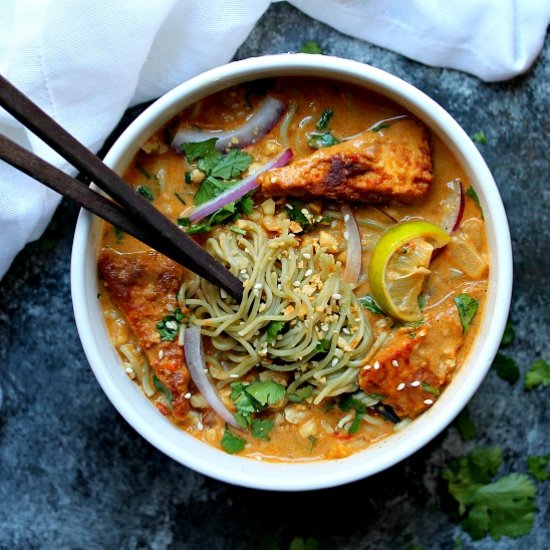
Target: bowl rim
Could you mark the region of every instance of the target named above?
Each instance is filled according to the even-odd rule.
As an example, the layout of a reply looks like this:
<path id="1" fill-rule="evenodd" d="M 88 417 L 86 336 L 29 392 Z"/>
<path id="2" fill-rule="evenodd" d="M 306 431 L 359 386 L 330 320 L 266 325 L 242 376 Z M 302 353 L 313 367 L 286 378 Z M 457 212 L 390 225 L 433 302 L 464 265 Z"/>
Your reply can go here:
<path id="1" fill-rule="evenodd" d="M 484 317 L 472 349 L 452 381 L 432 408 L 399 432 L 364 450 L 342 459 L 291 463 L 258 461 L 225 453 L 200 442 L 162 417 L 124 373 L 112 345 L 110 350 L 105 349 L 106 328 L 97 324 L 100 316 L 97 298 L 95 259 L 97 251 L 93 239 L 93 216 L 81 209 L 76 226 L 71 259 L 71 292 L 76 323 L 84 351 L 96 378 L 109 400 L 130 425 L 155 447 L 181 464 L 213 478 L 244 487 L 281 491 L 300 491 L 334 487 L 373 475 L 392 466 L 411 455 L 441 433 L 467 404 L 483 380 L 497 352 L 508 316 L 512 290 L 512 254 L 509 228 L 503 204 L 495 182 L 482 156 L 467 134 L 447 111 L 417 88 L 390 73 L 360 62 L 331 56 L 304 54 L 277 54 L 236 61 L 210 70 L 180 84 L 153 103 L 127 127 L 108 152 L 104 162 L 121 172 L 146 138 L 186 106 L 200 98 L 237 83 L 270 76 L 298 76 L 325 77 L 356 84 L 382 94 L 409 110 L 445 141 L 465 169 L 478 194 L 485 216 L 491 262 L 488 294 Z"/>

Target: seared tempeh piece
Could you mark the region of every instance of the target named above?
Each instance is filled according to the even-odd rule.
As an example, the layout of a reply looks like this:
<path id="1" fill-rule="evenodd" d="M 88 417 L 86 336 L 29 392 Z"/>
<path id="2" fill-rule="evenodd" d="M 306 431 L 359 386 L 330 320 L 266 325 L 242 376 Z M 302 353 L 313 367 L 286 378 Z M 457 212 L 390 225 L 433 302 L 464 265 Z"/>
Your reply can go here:
<path id="1" fill-rule="evenodd" d="M 432 160 L 428 133 L 423 125 L 411 118 L 393 122 L 390 127 L 377 132 L 366 131 L 354 138 L 336 145 L 320 149 L 314 153 L 287 166 L 263 173 L 258 178 L 264 194 L 270 196 L 315 196 L 330 199 L 351 200 L 372 203 L 396 200 L 405 203 L 412 203 L 421 199 L 426 195 L 432 182 Z"/>
<path id="2" fill-rule="evenodd" d="M 457 353 L 460 347 L 462 331 L 457 311 L 453 301 L 449 298 L 438 307 L 426 313 L 424 324 L 417 328 L 403 327 L 397 330 L 390 341 L 369 361 L 369 365 L 362 368 L 359 375 L 359 383 L 365 393 L 385 395 L 384 404 L 391 406 L 400 417 L 415 418 L 434 403 L 441 388 L 449 381 L 457 363 Z"/>
<path id="3" fill-rule="evenodd" d="M 157 376 L 173 395 L 173 415 L 184 419 L 189 408 L 189 400 L 183 396 L 188 392 L 189 373 L 184 360 L 183 348 L 177 343 L 177 338 L 172 341 L 162 341 L 155 325 L 177 307 L 176 294 L 180 288 L 183 276 L 183 268 L 171 260 L 155 251 L 127 254 L 123 254 L 108 250 L 102 250 L 98 260 L 98 267 L 100 275 L 109 289 L 112 298 L 127 320 L 150 364 Z"/>

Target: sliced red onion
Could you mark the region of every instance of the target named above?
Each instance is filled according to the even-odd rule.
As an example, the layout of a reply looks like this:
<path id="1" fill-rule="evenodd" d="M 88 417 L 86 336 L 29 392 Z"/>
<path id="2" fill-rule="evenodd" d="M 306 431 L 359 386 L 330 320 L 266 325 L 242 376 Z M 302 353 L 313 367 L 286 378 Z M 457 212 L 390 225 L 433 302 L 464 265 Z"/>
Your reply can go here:
<path id="1" fill-rule="evenodd" d="M 176 151 L 181 152 L 181 146 L 185 143 L 191 143 L 204 141 L 213 138 L 219 138 L 215 146 L 218 151 L 223 152 L 231 147 L 242 148 L 257 142 L 272 129 L 273 129 L 285 112 L 287 107 L 285 103 L 280 100 L 268 95 L 265 100 L 246 122 L 238 128 L 226 131 L 220 130 L 206 131 L 196 128 L 183 127 L 179 129 L 171 144 Z"/>
<path id="2" fill-rule="evenodd" d="M 215 412 L 226 422 L 235 428 L 240 429 L 231 412 L 225 406 L 221 400 L 212 384 L 206 371 L 200 328 L 196 326 L 186 328 L 184 339 L 184 347 L 185 355 L 191 378 L 203 396 Z"/>
<path id="3" fill-rule="evenodd" d="M 343 276 L 343 280 L 353 285 L 357 285 L 361 271 L 362 261 L 362 257 L 361 236 L 355 218 L 351 209 L 348 205 L 344 205 L 342 208 L 347 235 L 347 253 L 346 264 Z"/>
<path id="4" fill-rule="evenodd" d="M 463 216 L 465 204 L 462 181 L 458 178 L 457 178 L 445 184 L 449 191 L 448 196 L 442 201 L 441 205 L 444 212 L 444 217 L 440 224 L 443 229 L 449 233 L 455 231 L 459 226 Z"/>
<path id="5" fill-rule="evenodd" d="M 219 195 L 202 204 L 191 211 L 188 219 L 193 223 L 215 212 L 224 206 L 241 198 L 249 192 L 255 189 L 258 185 L 257 179 L 260 174 L 274 168 L 285 166 L 291 160 L 293 155 L 291 149 L 286 149 L 272 160 L 261 167 L 260 169 L 249 175 L 237 184 L 231 187 Z"/>

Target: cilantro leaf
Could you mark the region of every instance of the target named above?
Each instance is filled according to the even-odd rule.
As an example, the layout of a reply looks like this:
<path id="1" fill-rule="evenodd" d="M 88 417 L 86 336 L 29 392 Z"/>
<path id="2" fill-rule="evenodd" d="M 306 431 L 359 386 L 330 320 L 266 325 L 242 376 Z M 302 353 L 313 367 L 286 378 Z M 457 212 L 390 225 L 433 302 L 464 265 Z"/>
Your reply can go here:
<path id="1" fill-rule="evenodd" d="M 370 295 L 366 295 L 358 299 L 359 303 L 369 311 L 373 313 L 378 314 L 385 315 L 385 311 L 378 305 L 374 298 Z"/>
<path id="2" fill-rule="evenodd" d="M 477 435 L 477 430 L 475 425 L 469 415 L 469 411 L 465 407 L 457 417 L 455 421 L 455 425 L 458 430 L 463 441 L 468 441 L 474 439 Z"/>
<path id="3" fill-rule="evenodd" d="M 212 169 L 210 173 L 214 177 L 218 177 L 225 180 L 237 177 L 247 170 L 253 160 L 253 156 L 246 152 L 237 149 L 233 149 L 227 154 L 220 158 L 216 165 Z"/>
<path id="4" fill-rule="evenodd" d="M 331 109 L 328 109 L 324 110 L 316 124 L 316 128 L 319 132 L 327 128 L 328 124 L 334 113 L 335 112 Z"/>
<path id="5" fill-rule="evenodd" d="M 484 131 L 480 129 L 480 131 L 474 133 L 471 137 L 472 141 L 473 141 L 480 144 L 485 144 L 488 142 L 487 137 Z"/>
<path id="6" fill-rule="evenodd" d="M 291 200 L 286 206 L 287 213 L 290 220 L 298 222 L 301 226 L 304 231 L 308 230 L 312 225 L 312 216 L 304 205 L 305 204 L 295 200 Z M 306 210 L 307 214 L 303 211 Z"/>
<path id="7" fill-rule="evenodd" d="M 140 185 L 142 186 L 138 186 L 136 190 L 137 190 L 138 194 L 145 198 L 147 200 L 151 202 L 154 200 L 154 196 L 151 187 L 144 185 Z"/>
<path id="8" fill-rule="evenodd" d="M 382 122 L 371 129 L 371 131 L 376 133 L 382 130 L 390 127 L 392 125 L 388 122 Z"/>
<path id="9" fill-rule="evenodd" d="M 474 188 L 471 186 L 466 190 L 466 195 L 470 197 L 474 202 L 480 211 L 480 212 L 483 219 L 483 212 L 478 195 Z"/>
<path id="10" fill-rule="evenodd" d="M 462 293 L 457 296 L 453 298 L 456 305 L 460 319 L 462 327 L 463 334 L 465 334 L 478 309 L 478 301 L 468 295 L 469 294 Z"/>
<path id="11" fill-rule="evenodd" d="M 312 148 L 317 149 L 325 147 L 329 147 L 340 143 L 340 141 L 332 135 L 331 131 L 324 132 L 310 132 L 308 135 L 308 145 Z"/>
<path id="12" fill-rule="evenodd" d="M 508 319 L 506 323 L 505 329 L 502 338 L 500 346 L 506 346 L 512 344 L 515 339 L 515 331 L 511 319 Z"/>
<path id="13" fill-rule="evenodd" d="M 550 461 L 550 453 L 543 456 L 528 456 L 527 461 L 527 470 L 529 474 L 539 481 L 546 481 L 549 477 L 549 473 L 547 469 L 548 465 Z"/>
<path id="14" fill-rule="evenodd" d="M 354 410 L 358 413 L 364 414 L 366 411 L 366 407 L 365 403 L 354 397 L 350 393 L 341 398 L 338 405 L 340 409 L 344 412 L 348 412 L 349 411 Z"/>
<path id="15" fill-rule="evenodd" d="M 209 175 L 202 183 L 194 197 L 194 203 L 198 206 L 219 195 L 228 189 L 229 185 L 225 182 L 223 182 Z"/>
<path id="16" fill-rule="evenodd" d="M 270 321 L 267 326 L 266 333 L 266 342 L 270 343 L 276 340 L 276 336 L 282 331 L 287 323 L 286 321 Z"/>
<path id="17" fill-rule="evenodd" d="M 306 385 L 300 388 L 299 388 L 294 392 L 287 395 L 288 400 L 295 403 L 298 403 L 312 396 L 314 387 L 310 385 Z"/>
<path id="18" fill-rule="evenodd" d="M 503 536 L 518 537 L 529 532 L 532 528 L 536 507 L 534 501 L 536 489 L 533 483 L 526 475 L 510 474 L 491 483 L 502 462 L 502 450 L 496 447 L 476 449 L 467 455 L 459 457 L 451 461 L 448 468 L 443 473 L 443 478 L 447 480 L 449 493 L 458 503 L 463 528 L 475 539 L 479 539 L 489 533 L 496 541 Z"/>
<path id="19" fill-rule="evenodd" d="M 185 316 L 179 307 L 171 314 L 166 316 L 160 321 L 156 324 L 156 328 L 160 335 L 162 341 L 173 341 L 179 331 L 180 326 L 185 317 Z"/>
<path id="20" fill-rule="evenodd" d="M 262 406 L 273 405 L 285 397 L 286 393 L 285 386 L 271 380 L 265 380 L 263 381 L 255 381 L 246 387 L 246 392 L 259 402 Z"/>
<path id="21" fill-rule="evenodd" d="M 315 359 L 324 357 L 331 347 L 331 339 L 325 337 L 318 342 L 315 349 L 316 353 L 314 357 Z"/>
<path id="22" fill-rule="evenodd" d="M 273 428 L 274 422 L 271 420 L 253 419 L 251 425 L 252 433 L 253 437 L 266 441 L 270 441 L 269 434 Z"/>
<path id="23" fill-rule="evenodd" d="M 543 359 L 538 359 L 532 363 L 526 374 L 524 385 L 525 389 L 529 390 L 540 385 L 546 387 L 550 385 L 550 368 L 547 362 Z"/>
<path id="24" fill-rule="evenodd" d="M 507 381 L 511 384 L 515 384 L 520 377 L 520 373 L 519 368 L 515 360 L 499 352 L 497 353 L 492 365 L 499 377 Z"/>
<path id="25" fill-rule="evenodd" d="M 421 386 L 423 390 L 424 391 L 431 394 L 435 396 L 439 396 L 440 394 L 441 393 L 439 389 L 433 386 L 432 386 L 426 382 L 422 382 Z"/>
<path id="26" fill-rule="evenodd" d="M 240 382 L 236 382 L 229 385 L 232 389 L 231 398 L 234 402 L 237 411 L 233 416 L 239 425 L 244 428 L 248 427 L 251 423 L 253 414 L 262 408 L 250 394 L 246 390 L 246 386 Z"/>
<path id="27" fill-rule="evenodd" d="M 222 447 L 226 452 L 230 454 L 234 454 L 239 452 L 243 450 L 246 444 L 245 440 L 231 432 L 227 426 L 226 427 L 220 443 Z"/>
<path id="28" fill-rule="evenodd" d="M 301 47 L 299 51 L 300 53 L 315 54 L 321 54 L 323 53 L 321 48 L 317 42 L 313 40 L 307 42 Z"/>
<path id="29" fill-rule="evenodd" d="M 156 375 L 157 374 L 153 374 L 152 380 L 154 385 L 156 389 L 162 392 L 166 397 L 171 407 L 173 400 L 173 395 L 168 389 L 160 380 Z"/>
<path id="30" fill-rule="evenodd" d="M 216 152 L 215 145 L 218 139 L 219 138 L 212 138 L 205 141 L 200 142 L 188 143 L 184 143 L 181 147 L 189 162 L 193 162 L 200 158 L 202 158 L 213 155 L 214 152 Z"/>

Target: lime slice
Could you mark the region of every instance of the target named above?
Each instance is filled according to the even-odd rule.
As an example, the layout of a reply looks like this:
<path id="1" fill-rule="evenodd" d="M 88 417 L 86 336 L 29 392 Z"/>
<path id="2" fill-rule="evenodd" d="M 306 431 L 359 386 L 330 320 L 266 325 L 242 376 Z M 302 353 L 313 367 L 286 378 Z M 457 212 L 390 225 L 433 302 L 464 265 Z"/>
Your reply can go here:
<path id="1" fill-rule="evenodd" d="M 386 231 L 377 243 L 372 253 L 369 268 L 369 277 L 373 295 L 378 304 L 390 315 L 402 321 L 413 322 L 420 320 L 422 313 L 418 304 L 418 297 L 421 292 L 425 278 L 430 272 L 428 268 L 433 250 L 445 246 L 450 240 L 449 235 L 442 229 L 436 225 L 423 221 L 409 221 L 398 224 Z"/>

